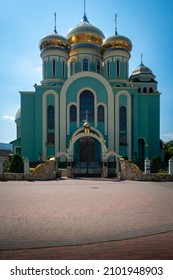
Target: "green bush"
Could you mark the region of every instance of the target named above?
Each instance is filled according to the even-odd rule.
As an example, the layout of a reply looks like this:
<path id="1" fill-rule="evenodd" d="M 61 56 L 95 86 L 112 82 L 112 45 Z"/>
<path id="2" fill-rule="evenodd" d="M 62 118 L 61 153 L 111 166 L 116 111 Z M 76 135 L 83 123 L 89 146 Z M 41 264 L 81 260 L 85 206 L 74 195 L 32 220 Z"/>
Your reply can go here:
<path id="1" fill-rule="evenodd" d="M 161 168 L 161 162 L 160 157 L 155 157 L 151 158 L 151 167 L 150 165 L 151 171 L 150 169 L 151 173 L 158 173 Z"/>
<path id="2" fill-rule="evenodd" d="M 24 171 L 24 165 L 23 160 L 20 154 L 15 154 L 12 159 L 11 161 L 10 168 L 10 172 L 13 173 L 23 173 Z"/>

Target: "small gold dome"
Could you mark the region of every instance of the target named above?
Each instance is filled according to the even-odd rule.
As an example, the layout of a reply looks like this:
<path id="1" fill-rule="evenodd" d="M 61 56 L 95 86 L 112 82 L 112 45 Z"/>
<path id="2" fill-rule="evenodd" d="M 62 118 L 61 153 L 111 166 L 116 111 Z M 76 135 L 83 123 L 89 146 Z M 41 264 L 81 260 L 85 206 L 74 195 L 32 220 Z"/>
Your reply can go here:
<path id="1" fill-rule="evenodd" d="M 66 38 L 62 36 L 55 32 L 55 33 L 48 35 L 44 37 L 40 40 L 39 47 L 41 51 L 45 49 L 52 48 L 58 48 L 68 51 L 70 47 L 69 44 L 69 43 Z"/>
<path id="2" fill-rule="evenodd" d="M 107 38 L 103 41 L 102 50 L 104 52 L 109 49 L 124 49 L 128 51 L 129 53 L 132 49 L 132 43 L 127 37 L 120 35 L 117 34 L 113 35 Z"/>
<path id="3" fill-rule="evenodd" d="M 90 125 L 87 120 L 86 121 L 83 126 L 84 128 L 84 132 L 86 133 L 90 133 Z"/>

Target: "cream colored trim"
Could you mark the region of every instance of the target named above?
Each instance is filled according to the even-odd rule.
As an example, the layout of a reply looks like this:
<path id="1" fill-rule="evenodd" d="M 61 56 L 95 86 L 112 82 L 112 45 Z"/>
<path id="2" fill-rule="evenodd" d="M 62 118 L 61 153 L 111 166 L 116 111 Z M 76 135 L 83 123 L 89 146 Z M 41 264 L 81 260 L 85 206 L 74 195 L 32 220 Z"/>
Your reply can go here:
<path id="1" fill-rule="evenodd" d="M 67 60 L 69 56 L 68 53 L 65 52 L 59 49 L 55 50 L 56 49 L 45 49 L 47 50 L 43 50 L 40 55 L 42 59 L 50 56 L 56 56 L 63 57 Z"/>
<path id="2" fill-rule="evenodd" d="M 123 58 L 118 56 L 114 57 L 113 58 L 113 62 L 116 62 L 118 59 L 121 63 L 123 60 Z"/>
<path id="3" fill-rule="evenodd" d="M 58 135 L 59 131 L 59 113 L 58 115 L 59 109 L 59 97 L 57 93 L 56 92 L 52 90 L 45 91 L 42 97 L 42 131 L 43 135 L 42 139 L 43 139 L 42 145 L 43 149 L 43 160 L 46 160 L 47 156 L 47 148 L 46 144 L 47 140 L 47 96 L 50 94 L 54 95 L 55 99 L 55 153 L 57 153 L 59 149 L 59 139 Z"/>
<path id="4" fill-rule="evenodd" d="M 127 57 L 125 58 L 130 59 L 131 56 L 129 52 L 125 50 L 121 50 L 116 49 L 112 50 L 103 54 L 103 61 L 104 61 L 109 58 L 118 57 Z"/>
<path id="5" fill-rule="evenodd" d="M 104 60 L 105 64 L 108 62 L 112 63 L 111 62 L 113 61 L 113 57 L 111 56 L 109 57 L 106 59 L 105 58 L 105 62 Z"/>
<path id="6" fill-rule="evenodd" d="M 96 128 L 91 126 L 90 129 L 91 130 L 92 130 L 99 135 L 100 138 L 104 139 L 104 137 L 102 133 L 97 129 Z M 73 134 L 71 138 L 72 138 L 72 139 L 82 131 L 85 129 L 82 127 L 81 127 L 77 129 Z"/>
<path id="7" fill-rule="evenodd" d="M 64 79 L 57 78 L 54 78 L 50 79 L 44 79 L 41 81 L 41 85 L 43 85 L 45 86 L 43 87 L 50 87 L 50 85 L 45 85 L 43 84 L 47 83 L 52 82 L 50 83 L 55 83 L 60 82 L 64 83 Z M 58 87 L 58 88 L 61 86 L 57 85 L 53 87 Z M 38 86 L 39 88 L 39 85 Z"/>
<path id="8" fill-rule="evenodd" d="M 104 108 L 104 134 L 107 135 L 107 106 L 103 103 L 98 103 L 97 106 L 97 111 L 98 113 L 98 108 L 101 104 Z"/>
<path id="9" fill-rule="evenodd" d="M 114 150 L 114 100 L 114 96 L 113 91 L 110 85 L 106 79 L 102 76 L 101 75 L 94 72 L 88 72 L 83 72 L 77 73 L 73 75 L 66 81 L 62 87 L 61 91 L 60 100 L 60 121 L 61 119 L 60 126 L 60 148 L 62 151 L 66 149 L 66 140 L 65 142 L 66 136 L 66 94 L 69 87 L 75 80 L 85 77 L 90 77 L 95 79 L 99 81 L 105 88 L 107 92 L 108 96 L 108 142 L 108 146 L 110 150 Z"/>
<path id="10" fill-rule="evenodd" d="M 121 95 L 125 95 L 127 98 L 127 133 L 127 141 L 128 145 L 127 150 L 127 154 L 130 161 L 131 159 L 131 155 L 132 143 L 131 136 L 132 138 L 131 123 L 132 114 L 131 103 L 131 96 L 127 91 L 123 90 L 117 93 L 115 97 L 115 115 L 116 113 L 115 120 L 116 118 L 115 128 L 116 150 L 118 153 L 119 151 L 119 99 Z"/>
<path id="11" fill-rule="evenodd" d="M 16 154 L 17 149 L 20 148 L 21 149 L 23 147 L 19 146 L 15 146 L 14 149 L 14 153 Z"/>
<path id="12" fill-rule="evenodd" d="M 65 156 L 68 160 L 69 158 L 69 154 L 65 152 L 60 152 L 56 153 L 55 157 L 58 158 L 61 156 Z"/>
<path id="13" fill-rule="evenodd" d="M 73 102 L 72 102 L 68 104 L 67 107 L 67 135 L 70 135 L 70 107 L 73 105 L 75 105 L 77 110 L 77 115 L 78 113 L 78 108 L 77 103 Z"/>
<path id="14" fill-rule="evenodd" d="M 52 56 L 49 56 L 49 61 L 52 62 L 54 60 L 56 60 L 57 63 L 59 60 L 59 56 L 54 56 L 56 55 Z"/>
<path id="15" fill-rule="evenodd" d="M 19 91 L 20 94 L 35 94 L 35 91 Z"/>
<path id="16" fill-rule="evenodd" d="M 113 156 L 111 155 L 116 156 L 116 158 L 122 157 L 120 155 L 113 151 L 109 151 L 104 157 L 104 159 L 107 159 L 108 160 L 110 156 Z"/>
<path id="17" fill-rule="evenodd" d="M 102 139 L 98 136 L 96 134 L 90 133 L 81 133 L 79 134 L 74 138 L 70 141 L 70 144 L 68 149 L 68 153 L 72 158 L 74 155 L 74 146 L 75 142 L 81 138 L 86 137 L 91 137 L 96 139 L 100 142 L 102 150 L 102 157 L 106 155 L 107 151 L 106 145 L 105 144 L 104 139 Z"/>

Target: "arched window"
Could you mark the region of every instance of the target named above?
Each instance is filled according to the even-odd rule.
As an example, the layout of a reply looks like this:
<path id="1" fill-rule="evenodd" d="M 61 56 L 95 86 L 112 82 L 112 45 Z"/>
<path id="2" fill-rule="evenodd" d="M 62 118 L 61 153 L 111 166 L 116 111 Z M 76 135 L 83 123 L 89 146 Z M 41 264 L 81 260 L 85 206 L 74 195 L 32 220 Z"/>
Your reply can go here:
<path id="1" fill-rule="evenodd" d="M 96 66 L 96 72 L 100 74 L 100 63 L 101 62 L 97 61 Z"/>
<path id="2" fill-rule="evenodd" d="M 116 62 L 116 72 L 117 76 L 120 76 L 120 61 L 118 59 Z"/>
<path id="3" fill-rule="evenodd" d="M 86 58 L 84 59 L 83 60 L 83 71 L 88 71 L 89 66 L 88 59 Z"/>
<path id="4" fill-rule="evenodd" d="M 149 93 L 153 93 L 153 88 L 151 87 L 150 86 Z"/>
<path id="5" fill-rule="evenodd" d="M 138 91 L 138 93 L 141 93 L 141 88 L 139 86 Z"/>
<path id="6" fill-rule="evenodd" d="M 77 109 L 75 105 L 71 105 L 70 108 L 70 121 L 76 121 L 77 119 Z"/>
<path id="7" fill-rule="evenodd" d="M 75 72 L 75 64 L 74 59 L 72 62 L 71 60 L 70 67 L 70 73 L 72 76 Z"/>
<path id="8" fill-rule="evenodd" d="M 110 62 L 108 60 L 107 65 L 107 77 L 110 77 Z"/>
<path id="9" fill-rule="evenodd" d="M 145 86 L 143 89 L 143 93 L 147 93 L 147 88 Z"/>
<path id="10" fill-rule="evenodd" d="M 87 111 L 88 113 L 88 121 L 90 122 L 94 122 L 94 97 L 93 93 L 87 90 L 83 91 L 80 95 L 80 121 L 81 121 L 85 120 L 86 116 Z"/>
<path id="11" fill-rule="evenodd" d="M 120 119 L 120 129 L 121 131 L 125 131 L 127 128 L 127 111 L 125 106 L 121 106 L 120 109 L 120 113 L 119 111 L 120 116 L 119 121 Z"/>
<path id="12" fill-rule="evenodd" d="M 54 77 L 56 74 L 56 60 L 54 58 L 52 61 L 52 73 Z"/>
<path id="13" fill-rule="evenodd" d="M 53 105 L 49 105 L 47 108 L 47 129 L 54 129 L 55 125 L 55 119 L 54 115 L 55 115 L 54 111 L 54 107 Z"/>
<path id="14" fill-rule="evenodd" d="M 98 114 L 97 119 L 98 117 L 98 122 L 104 122 L 104 106 L 103 105 L 99 105 L 98 108 L 98 113 L 97 111 Z"/>

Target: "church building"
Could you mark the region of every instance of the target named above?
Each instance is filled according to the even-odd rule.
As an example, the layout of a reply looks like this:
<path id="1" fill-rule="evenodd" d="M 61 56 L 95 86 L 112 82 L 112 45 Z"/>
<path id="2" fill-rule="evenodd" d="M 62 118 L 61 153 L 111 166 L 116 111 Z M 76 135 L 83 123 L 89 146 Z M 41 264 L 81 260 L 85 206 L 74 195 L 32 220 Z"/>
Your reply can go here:
<path id="1" fill-rule="evenodd" d="M 34 84 L 34 91 L 20 91 L 21 99 L 21 107 L 17 113 L 15 120 L 17 127 L 17 139 L 13 141 L 14 152 L 19 152 L 23 157 L 27 157 L 31 162 L 44 161 L 51 157 L 56 157 L 62 165 L 66 162 L 71 166 L 73 175 L 82 173 L 86 175 L 90 173 L 101 175 L 103 166 L 115 167 L 117 157 L 124 157 L 135 162 L 139 162 L 147 158 L 160 155 L 160 94 L 157 88 L 157 82 L 150 68 L 144 65 L 141 58 L 141 64 L 129 75 L 129 63 L 131 55 L 132 43 L 129 38 L 118 34 L 116 27 L 114 34 L 106 38 L 101 30 L 90 23 L 85 13 L 79 24 L 69 30 L 66 37 L 57 33 L 56 24 L 53 33 L 42 38 L 39 45 L 42 62 L 42 80 L 40 84 Z"/>

